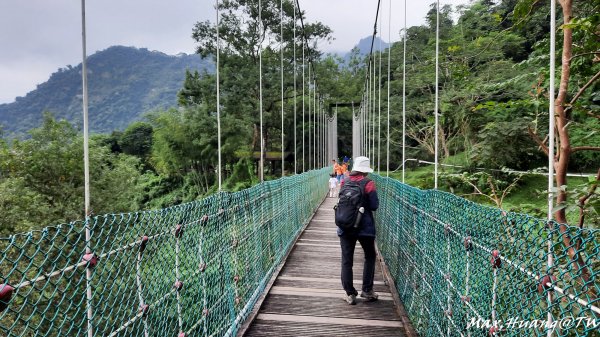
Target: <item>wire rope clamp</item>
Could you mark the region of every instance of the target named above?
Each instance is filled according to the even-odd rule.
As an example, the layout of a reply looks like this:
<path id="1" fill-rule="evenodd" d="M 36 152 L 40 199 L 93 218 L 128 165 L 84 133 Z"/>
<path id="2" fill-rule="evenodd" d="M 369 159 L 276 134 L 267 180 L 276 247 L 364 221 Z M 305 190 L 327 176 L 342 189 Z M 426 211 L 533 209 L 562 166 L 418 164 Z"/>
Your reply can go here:
<path id="1" fill-rule="evenodd" d="M 149 309 L 150 308 L 148 304 L 144 304 L 139 307 L 139 311 L 142 313 L 142 317 L 146 317 L 148 313 Z"/>
<path id="2" fill-rule="evenodd" d="M 200 221 L 202 222 L 200 223 L 206 223 L 208 221 L 209 217 L 209 216 L 205 214 L 204 216 L 203 214 L 203 216 Z"/>
<path id="3" fill-rule="evenodd" d="M 464 240 L 464 246 L 467 252 L 468 252 L 472 251 L 473 247 L 472 240 L 471 236 L 466 236 Z"/>
<path id="4" fill-rule="evenodd" d="M 450 226 L 448 224 L 444 224 L 444 233 L 446 236 L 449 235 L 450 231 Z"/>
<path id="5" fill-rule="evenodd" d="M 492 336 L 492 337 L 497 335 L 497 334 L 500 330 L 499 328 L 494 326 L 495 327 L 491 327 L 489 331 L 489 335 Z"/>
<path id="6" fill-rule="evenodd" d="M 557 280 L 556 276 L 552 275 L 546 275 L 540 279 L 540 283 L 538 285 L 538 293 L 542 294 L 545 290 L 552 292 L 554 291 L 554 287 L 552 286 L 556 281 Z"/>
<path id="7" fill-rule="evenodd" d="M 179 292 L 183 287 L 183 282 L 179 280 L 177 280 L 174 284 L 174 288 Z"/>
<path id="8" fill-rule="evenodd" d="M 8 307 L 8 303 L 9 303 L 12 297 L 14 290 L 14 288 L 8 284 L 0 284 L 0 312 L 2 312 Z"/>
<path id="9" fill-rule="evenodd" d="M 444 313 L 446 316 L 451 317 L 453 316 L 453 313 L 451 309 L 447 310 L 445 310 Z"/>
<path id="10" fill-rule="evenodd" d="M 186 337 L 186 336 L 185 332 L 180 332 L 178 335 L 178 337 Z"/>
<path id="11" fill-rule="evenodd" d="M 239 280 L 240 278 L 237 274 L 236 276 L 234 276 L 233 280 L 236 284 Z"/>
<path id="12" fill-rule="evenodd" d="M 242 299 L 238 296 L 236 296 L 235 299 L 235 303 L 236 305 L 240 304 L 241 300 Z"/>
<path id="13" fill-rule="evenodd" d="M 446 274 L 444 274 L 444 278 L 445 280 L 450 281 L 451 277 L 452 276 L 448 273 Z"/>
<path id="14" fill-rule="evenodd" d="M 492 252 L 491 263 L 493 268 L 500 268 L 501 266 L 501 261 L 500 252 L 497 250 L 493 250 Z"/>
<path id="15" fill-rule="evenodd" d="M 85 262 L 87 262 L 87 268 L 93 268 L 97 265 L 98 259 L 98 257 L 93 253 L 87 253 L 82 257 L 82 261 Z"/>
<path id="16" fill-rule="evenodd" d="M 200 263 L 199 266 L 199 270 L 200 272 L 204 272 L 206 269 L 206 263 Z"/>
<path id="17" fill-rule="evenodd" d="M 235 238 L 232 242 L 232 248 L 236 248 L 238 245 L 238 240 L 236 239 Z"/>
<path id="18" fill-rule="evenodd" d="M 471 301 L 471 297 L 469 296 L 460 296 L 460 300 L 464 303 L 470 303 Z"/>
<path id="19" fill-rule="evenodd" d="M 143 253 L 146 247 L 149 240 L 148 236 L 142 236 L 140 240 L 140 244 L 139 251 L 141 253 Z"/>
<path id="20" fill-rule="evenodd" d="M 175 227 L 175 231 L 174 234 L 176 238 L 181 238 L 182 235 L 184 230 L 183 225 L 179 224 Z"/>
<path id="21" fill-rule="evenodd" d="M 209 314 L 209 310 L 206 308 L 202 310 L 204 311 L 202 312 L 204 316 L 208 316 Z"/>

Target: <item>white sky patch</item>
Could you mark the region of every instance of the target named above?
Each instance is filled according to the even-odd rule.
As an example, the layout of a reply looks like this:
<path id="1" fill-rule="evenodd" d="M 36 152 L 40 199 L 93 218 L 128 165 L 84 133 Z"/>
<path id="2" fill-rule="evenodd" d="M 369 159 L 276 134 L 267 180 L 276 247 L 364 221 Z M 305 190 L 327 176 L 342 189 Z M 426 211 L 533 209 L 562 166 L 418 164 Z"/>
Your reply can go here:
<path id="1" fill-rule="evenodd" d="M 80 1 L 70 0 L 1 0 L 0 5 L 0 82 L 0 103 L 8 103 L 34 89 L 36 85 L 45 82 L 53 72 L 68 65 L 75 66 L 81 62 L 81 14 Z M 87 55 L 114 45 L 122 45 L 161 51 L 172 55 L 183 52 L 194 53 L 195 44 L 191 37 L 193 26 L 196 22 L 215 19 L 214 0 L 179 0 L 175 1 L 153 0 L 87 0 L 86 5 L 87 35 Z M 308 22 L 320 21 L 332 28 L 334 39 L 330 45 L 319 46 L 327 52 L 348 52 L 360 39 L 372 35 L 377 0 L 300 0 L 300 6 L 306 13 Z M 423 24 L 431 0 L 408 0 L 408 26 Z M 392 41 L 398 40 L 400 30 L 404 26 L 403 1 L 392 0 Z M 388 41 L 388 26 L 389 0 L 382 0 L 382 39 Z M 469 0 L 442 0 L 441 4 L 465 4 Z"/>

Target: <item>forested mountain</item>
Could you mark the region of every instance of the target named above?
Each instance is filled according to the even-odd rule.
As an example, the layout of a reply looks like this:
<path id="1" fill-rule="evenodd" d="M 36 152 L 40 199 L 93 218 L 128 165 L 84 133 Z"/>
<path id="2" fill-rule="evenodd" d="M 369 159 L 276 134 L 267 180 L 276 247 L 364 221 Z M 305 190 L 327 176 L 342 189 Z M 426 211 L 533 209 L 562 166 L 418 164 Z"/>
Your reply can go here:
<path id="1" fill-rule="evenodd" d="M 182 54 L 174 56 L 141 48 L 114 46 L 89 56 L 88 61 L 90 132 L 108 132 L 122 129 L 148 111 L 160 108 L 176 106 L 177 102 L 176 94 L 180 89 L 184 79 L 186 70 L 212 70 L 214 66 L 210 60 L 203 60 L 197 55 Z M 52 74 L 47 82 L 38 85 L 36 89 L 30 92 L 24 97 L 18 97 L 14 103 L 0 104 L 0 124 L 5 133 L 21 135 L 28 130 L 41 124 L 43 112 L 50 112 L 59 119 L 65 119 L 76 125 L 81 125 L 82 113 L 81 64 L 74 67 L 69 65 Z"/>

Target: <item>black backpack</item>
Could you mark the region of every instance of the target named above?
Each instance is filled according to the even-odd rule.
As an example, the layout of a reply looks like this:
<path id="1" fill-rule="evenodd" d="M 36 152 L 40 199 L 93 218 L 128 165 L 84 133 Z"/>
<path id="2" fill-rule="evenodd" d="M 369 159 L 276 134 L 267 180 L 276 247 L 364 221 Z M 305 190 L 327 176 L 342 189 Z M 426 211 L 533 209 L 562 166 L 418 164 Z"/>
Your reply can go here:
<path id="1" fill-rule="evenodd" d="M 363 201 L 365 192 L 365 186 L 370 180 L 366 178 L 358 182 L 347 180 L 344 183 L 339 193 L 339 199 L 337 204 L 334 208 L 335 212 L 335 222 L 337 226 L 346 231 L 350 230 L 351 231 L 360 229 L 361 218 L 364 211 Z M 360 210 L 362 207 L 362 213 Z"/>

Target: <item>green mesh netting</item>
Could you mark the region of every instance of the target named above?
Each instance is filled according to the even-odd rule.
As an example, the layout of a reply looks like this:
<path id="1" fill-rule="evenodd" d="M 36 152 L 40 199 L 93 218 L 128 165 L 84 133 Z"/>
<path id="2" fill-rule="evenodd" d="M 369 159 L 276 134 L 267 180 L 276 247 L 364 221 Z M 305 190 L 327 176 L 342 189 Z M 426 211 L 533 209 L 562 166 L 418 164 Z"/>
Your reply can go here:
<path id="1" fill-rule="evenodd" d="M 161 210 L 98 216 L 89 221 L 91 239 L 88 244 L 94 255 L 84 259 L 86 248 L 85 222 L 79 221 L 0 239 L 0 336 L 85 336 L 88 332 L 88 309 L 90 309 L 93 336 L 234 336 L 263 290 L 266 283 L 292 243 L 326 194 L 329 168 L 262 183 L 237 193 L 219 193 L 203 200 Z M 89 278 L 90 300 L 86 295 Z"/>
<path id="2" fill-rule="evenodd" d="M 391 179 L 375 176 L 381 204 L 376 216 L 378 234 L 378 246 L 395 281 L 398 293 L 419 336 L 488 336 L 498 328 L 497 336 L 546 336 L 549 329 L 553 336 L 600 336 L 600 285 L 597 274 L 600 264 L 600 230 L 563 226 L 544 220 L 480 205 L 448 193 L 432 190 L 423 191 Z M 466 328 L 472 320 L 481 322 L 480 327 Z M 554 269 L 548 270 L 548 254 L 553 258 Z M 549 314 L 553 320 L 548 330 L 546 324 Z M 498 253 L 497 258 L 493 258 L 494 251 Z M 538 324 L 537 329 L 530 324 Z"/>

